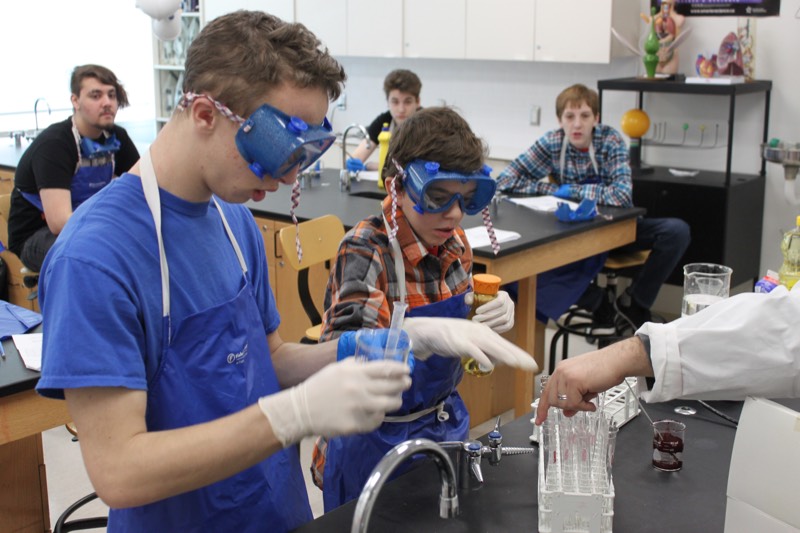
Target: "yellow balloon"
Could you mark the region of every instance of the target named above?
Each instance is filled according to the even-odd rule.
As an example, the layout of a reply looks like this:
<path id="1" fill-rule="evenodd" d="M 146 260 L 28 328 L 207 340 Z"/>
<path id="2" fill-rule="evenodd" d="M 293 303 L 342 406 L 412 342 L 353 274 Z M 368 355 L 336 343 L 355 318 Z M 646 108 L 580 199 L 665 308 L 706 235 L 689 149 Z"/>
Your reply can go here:
<path id="1" fill-rule="evenodd" d="M 631 109 L 623 114 L 621 121 L 621 130 L 627 135 L 632 138 L 642 138 L 648 130 L 650 125 L 650 119 L 645 111 L 638 109 Z"/>

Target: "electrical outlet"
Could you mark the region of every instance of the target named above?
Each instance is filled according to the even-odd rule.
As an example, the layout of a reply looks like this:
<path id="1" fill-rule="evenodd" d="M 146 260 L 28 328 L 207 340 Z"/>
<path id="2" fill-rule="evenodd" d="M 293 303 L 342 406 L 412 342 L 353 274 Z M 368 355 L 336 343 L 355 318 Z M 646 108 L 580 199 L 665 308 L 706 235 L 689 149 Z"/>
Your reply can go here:
<path id="1" fill-rule="evenodd" d="M 541 110 L 540 106 L 532 105 L 530 109 L 529 121 L 530 125 L 535 126 L 539 126 L 541 117 Z"/>
<path id="2" fill-rule="evenodd" d="M 346 93 L 342 92 L 339 98 L 337 99 L 336 104 L 336 109 L 341 110 L 343 111 L 347 109 L 347 100 Z"/>

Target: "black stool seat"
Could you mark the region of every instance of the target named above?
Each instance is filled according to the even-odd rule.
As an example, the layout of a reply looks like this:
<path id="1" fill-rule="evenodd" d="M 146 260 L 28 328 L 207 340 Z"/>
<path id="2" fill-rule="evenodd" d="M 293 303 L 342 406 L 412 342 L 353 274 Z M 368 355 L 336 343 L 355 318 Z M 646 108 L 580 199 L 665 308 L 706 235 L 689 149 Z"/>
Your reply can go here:
<path id="1" fill-rule="evenodd" d="M 57 521 L 52 533 L 65 533 L 73 531 L 92 529 L 106 528 L 108 524 L 108 517 L 102 517 L 82 518 L 69 520 L 70 516 L 83 506 L 97 498 L 97 494 L 94 492 L 77 501 L 68 507 L 60 516 Z"/>

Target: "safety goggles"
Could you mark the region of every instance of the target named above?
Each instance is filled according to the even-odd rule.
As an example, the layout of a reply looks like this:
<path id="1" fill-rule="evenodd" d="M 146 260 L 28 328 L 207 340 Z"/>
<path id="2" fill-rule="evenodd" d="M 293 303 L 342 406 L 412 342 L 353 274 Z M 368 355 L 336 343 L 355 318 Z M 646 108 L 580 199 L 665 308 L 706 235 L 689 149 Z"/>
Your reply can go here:
<path id="1" fill-rule="evenodd" d="M 448 211 L 457 200 L 462 211 L 469 216 L 480 212 L 489 205 L 496 191 L 497 183 L 491 176 L 491 168 L 485 165 L 477 172 L 466 174 L 452 171 L 440 170 L 440 165 L 435 162 L 419 160 L 414 160 L 404 168 L 404 187 L 415 204 L 413 208 L 420 214 L 429 213 L 437 213 Z M 456 181 L 461 183 L 476 182 L 476 188 L 470 194 L 451 193 L 436 186 L 446 181 Z"/>
<path id="2" fill-rule="evenodd" d="M 112 132 L 102 143 L 87 137 L 82 137 L 80 141 L 80 146 L 81 156 L 85 158 L 92 159 L 103 157 L 106 157 L 120 150 L 121 143 Z"/>
<path id="3" fill-rule="evenodd" d="M 296 168 L 301 171 L 314 164 L 335 141 L 335 136 L 332 132 L 332 127 L 326 117 L 320 125 L 310 125 L 298 117 L 291 116 L 267 104 L 262 105 L 246 119 L 239 116 L 219 102 L 206 95 L 186 93 L 181 106 L 185 107 L 194 99 L 201 96 L 210 100 L 222 114 L 241 125 L 235 136 L 237 148 L 255 175 L 262 179 L 266 174 L 277 180 Z"/>

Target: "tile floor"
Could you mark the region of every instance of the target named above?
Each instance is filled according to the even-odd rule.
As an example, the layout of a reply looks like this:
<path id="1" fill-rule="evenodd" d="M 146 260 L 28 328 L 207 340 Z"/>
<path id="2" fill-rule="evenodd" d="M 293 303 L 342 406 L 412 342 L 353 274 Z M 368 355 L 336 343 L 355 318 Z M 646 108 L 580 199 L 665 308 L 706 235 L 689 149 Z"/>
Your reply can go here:
<path id="1" fill-rule="evenodd" d="M 72 503 L 93 491 L 84 467 L 78 443 L 72 441 L 72 437 L 63 426 L 43 432 L 43 443 L 47 476 L 51 525 L 53 527 L 60 514 Z M 312 510 L 316 517 L 323 513 L 322 492 L 314 486 L 310 479 L 309 469 L 311 452 L 315 438 L 306 438 L 301 443 L 301 458 Z M 107 513 L 107 507 L 98 499 L 76 512 L 75 517 L 99 516 Z M 570 342 L 570 355 L 577 355 L 595 348 L 573 337 Z M 472 429 L 469 436 L 476 437 L 485 434 L 493 428 L 493 421 L 489 421 Z M 501 424 L 513 420 L 513 410 L 501 415 Z M 546 346 L 548 346 L 553 332 L 549 327 L 546 331 Z"/>

